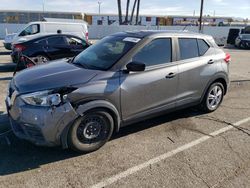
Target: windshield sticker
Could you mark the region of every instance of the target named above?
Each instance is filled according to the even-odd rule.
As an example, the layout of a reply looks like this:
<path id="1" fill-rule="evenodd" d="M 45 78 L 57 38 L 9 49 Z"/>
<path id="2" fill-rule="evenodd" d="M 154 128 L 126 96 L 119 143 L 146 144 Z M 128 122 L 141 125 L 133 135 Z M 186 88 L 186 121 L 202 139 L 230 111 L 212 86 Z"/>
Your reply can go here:
<path id="1" fill-rule="evenodd" d="M 122 40 L 124 41 L 130 42 L 137 43 L 142 39 L 138 38 L 131 37 L 127 37 Z"/>

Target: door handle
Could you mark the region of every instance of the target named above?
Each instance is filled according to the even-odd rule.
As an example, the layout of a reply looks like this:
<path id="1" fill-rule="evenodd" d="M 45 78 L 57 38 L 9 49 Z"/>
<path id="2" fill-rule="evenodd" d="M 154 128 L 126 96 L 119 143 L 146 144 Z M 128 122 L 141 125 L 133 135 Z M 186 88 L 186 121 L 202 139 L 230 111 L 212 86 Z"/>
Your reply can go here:
<path id="1" fill-rule="evenodd" d="M 170 73 L 169 74 L 165 76 L 165 78 L 170 79 L 175 77 L 176 75 L 176 74 L 172 72 Z"/>
<path id="2" fill-rule="evenodd" d="M 214 62 L 213 58 L 212 60 L 211 58 L 208 62 L 208 64 L 213 64 Z"/>

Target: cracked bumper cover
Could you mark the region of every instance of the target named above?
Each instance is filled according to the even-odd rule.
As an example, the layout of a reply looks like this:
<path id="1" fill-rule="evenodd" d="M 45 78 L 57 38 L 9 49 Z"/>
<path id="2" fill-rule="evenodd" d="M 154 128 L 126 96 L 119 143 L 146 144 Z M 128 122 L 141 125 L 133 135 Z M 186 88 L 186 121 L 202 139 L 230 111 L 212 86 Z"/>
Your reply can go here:
<path id="1" fill-rule="evenodd" d="M 64 103 L 57 107 L 41 107 L 28 105 L 23 102 L 18 96 L 11 106 L 6 98 L 6 104 L 11 124 L 14 134 L 18 137 L 22 139 L 28 140 L 37 145 L 50 146 L 56 146 L 61 144 L 61 136 L 65 128 L 75 120 L 78 116 L 76 112 L 69 102 Z"/>

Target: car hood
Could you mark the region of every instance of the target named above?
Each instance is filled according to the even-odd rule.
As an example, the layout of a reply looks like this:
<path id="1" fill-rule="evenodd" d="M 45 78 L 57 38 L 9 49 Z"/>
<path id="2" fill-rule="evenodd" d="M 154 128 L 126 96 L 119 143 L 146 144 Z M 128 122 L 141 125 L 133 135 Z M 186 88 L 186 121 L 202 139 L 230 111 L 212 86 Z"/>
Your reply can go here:
<path id="1" fill-rule="evenodd" d="M 19 93 L 26 93 L 44 90 L 54 89 L 57 88 L 71 86 L 79 84 L 83 84 L 86 83 L 96 76 L 100 71 L 94 70 L 85 69 L 81 67 L 77 67 L 75 64 L 68 63 L 66 59 L 62 59 L 48 63 L 44 65 L 40 65 L 30 68 L 24 70 L 17 74 L 13 79 L 14 84 Z"/>

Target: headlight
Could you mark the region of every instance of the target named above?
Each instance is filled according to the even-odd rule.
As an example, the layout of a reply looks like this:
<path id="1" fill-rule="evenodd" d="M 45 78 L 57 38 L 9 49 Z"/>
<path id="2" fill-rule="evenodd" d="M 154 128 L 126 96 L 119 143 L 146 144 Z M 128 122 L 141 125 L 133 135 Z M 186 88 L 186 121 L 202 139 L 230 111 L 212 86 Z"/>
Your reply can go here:
<path id="1" fill-rule="evenodd" d="M 56 93 L 57 94 L 50 94 L 50 91 L 42 91 L 40 92 L 36 92 L 29 94 L 22 95 L 21 97 L 24 102 L 30 105 L 39 106 L 55 106 L 60 104 L 61 102 L 61 98 L 60 94 Z"/>

